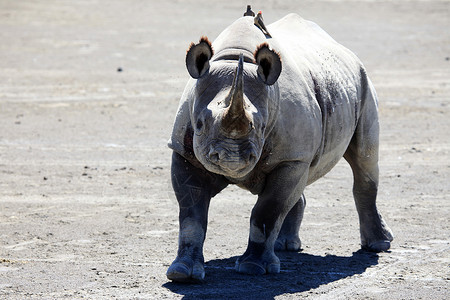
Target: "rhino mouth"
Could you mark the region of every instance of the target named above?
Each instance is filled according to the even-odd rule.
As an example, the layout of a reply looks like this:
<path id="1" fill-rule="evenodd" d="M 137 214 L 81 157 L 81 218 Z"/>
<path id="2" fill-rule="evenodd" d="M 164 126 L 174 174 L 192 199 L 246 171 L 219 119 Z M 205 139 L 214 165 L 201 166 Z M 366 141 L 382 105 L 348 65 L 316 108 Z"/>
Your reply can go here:
<path id="1" fill-rule="evenodd" d="M 202 158 L 200 160 L 206 169 L 214 173 L 235 178 L 243 177 L 249 173 L 253 169 L 257 162 L 259 155 L 256 145 L 252 142 L 247 140 L 247 141 L 240 143 L 226 141 L 222 141 L 219 143 L 212 143 L 207 146 L 203 152 Z"/>

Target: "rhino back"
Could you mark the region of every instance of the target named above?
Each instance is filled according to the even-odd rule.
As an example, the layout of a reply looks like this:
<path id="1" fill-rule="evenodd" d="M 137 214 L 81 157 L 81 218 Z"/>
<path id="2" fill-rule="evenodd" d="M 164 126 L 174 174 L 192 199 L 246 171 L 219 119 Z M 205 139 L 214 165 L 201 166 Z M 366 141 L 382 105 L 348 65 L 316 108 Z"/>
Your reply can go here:
<path id="1" fill-rule="evenodd" d="M 244 56 L 245 62 L 254 62 L 254 58 L 253 54 L 257 46 L 267 41 L 266 38 L 262 31 L 257 28 L 254 24 L 254 19 L 251 17 L 241 17 L 234 22 L 223 31 L 214 41 L 212 45 L 215 53 L 211 61 L 232 59 L 230 60 L 237 60 L 241 52 Z"/>
<path id="2" fill-rule="evenodd" d="M 288 159 L 311 160 L 310 177 L 309 182 L 313 182 L 331 169 L 343 155 L 353 135 L 359 118 L 367 87 L 367 81 L 364 69 L 360 61 L 350 50 L 339 44 L 317 25 L 313 22 L 307 21 L 295 14 L 291 14 L 267 27 L 274 38 L 270 45 L 275 49 L 279 49 L 283 63 L 283 70 L 278 81 L 280 92 L 280 113 L 277 127 L 285 129 L 289 127 L 290 132 L 286 138 L 280 138 L 273 135 L 277 142 L 277 148 L 284 153 L 284 157 Z M 275 133 L 282 136 L 287 134 L 280 132 Z"/>

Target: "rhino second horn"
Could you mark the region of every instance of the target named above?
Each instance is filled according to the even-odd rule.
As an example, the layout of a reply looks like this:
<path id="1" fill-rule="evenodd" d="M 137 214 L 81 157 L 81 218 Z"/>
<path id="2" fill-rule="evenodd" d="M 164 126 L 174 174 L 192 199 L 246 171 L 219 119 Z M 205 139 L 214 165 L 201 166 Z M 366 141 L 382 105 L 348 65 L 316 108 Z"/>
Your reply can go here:
<path id="1" fill-rule="evenodd" d="M 240 54 L 238 65 L 236 69 L 231 89 L 226 101 L 228 105 L 225 111 L 222 122 L 222 130 L 228 135 L 233 138 L 240 137 L 248 133 L 251 121 L 246 112 L 245 108 L 244 93 L 243 70 L 243 54 Z"/>

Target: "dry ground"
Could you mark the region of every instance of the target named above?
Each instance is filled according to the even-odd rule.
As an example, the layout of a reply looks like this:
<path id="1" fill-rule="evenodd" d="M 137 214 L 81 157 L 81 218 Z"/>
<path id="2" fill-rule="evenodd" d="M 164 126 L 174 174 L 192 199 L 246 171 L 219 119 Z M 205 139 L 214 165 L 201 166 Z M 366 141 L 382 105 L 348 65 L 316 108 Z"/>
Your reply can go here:
<path id="1" fill-rule="evenodd" d="M 391 252 L 377 255 L 359 251 L 358 221 L 351 194 L 351 172 L 343 161 L 329 174 L 306 190 L 307 206 L 301 233 L 304 252 L 281 255 L 282 271 L 277 275 L 254 277 L 237 274 L 233 269 L 235 258 L 246 250 L 249 216 L 255 197 L 235 187 L 229 188 L 212 201 L 205 252 L 207 284 L 179 285 L 166 281 L 165 271 L 175 256 L 177 243 L 177 204 L 169 189 L 170 152 L 166 145 L 177 104 L 188 75 L 184 67 L 185 48 L 204 34 L 213 39 L 228 25 L 243 14 L 246 1 L 100 1 L 0 1 L 0 260 L 0 299 L 42 298 L 49 299 L 74 298 L 194 298 L 317 299 L 449 299 L 450 133 L 450 1 L 259 1 L 251 3 L 256 10 L 263 10 L 267 24 L 292 11 L 318 23 L 337 40 L 357 53 L 365 64 L 379 94 L 381 125 L 381 177 L 379 207 L 396 236 Z"/>

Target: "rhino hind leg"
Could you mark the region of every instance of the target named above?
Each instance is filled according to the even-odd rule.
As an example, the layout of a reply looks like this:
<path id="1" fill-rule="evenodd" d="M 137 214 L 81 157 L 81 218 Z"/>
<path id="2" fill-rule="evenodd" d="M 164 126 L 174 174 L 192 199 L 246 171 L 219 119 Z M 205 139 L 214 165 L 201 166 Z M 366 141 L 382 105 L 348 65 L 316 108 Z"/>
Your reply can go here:
<path id="1" fill-rule="evenodd" d="M 378 147 L 379 127 L 375 112 L 363 115 L 359 121 L 356 131 L 344 156 L 352 168 L 354 180 L 353 189 L 353 194 L 359 218 L 360 225 L 361 245 L 363 249 L 376 252 L 387 251 L 390 247 L 393 236 L 392 232 L 387 225 L 378 211 L 376 204 L 379 174 L 378 167 Z M 371 107 L 375 110 L 375 105 Z"/>
<path id="2" fill-rule="evenodd" d="M 215 176 L 201 169 L 196 168 L 179 155 L 174 153 L 172 159 L 172 183 L 177 199 L 179 206 L 179 226 L 180 226 L 177 257 L 172 263 L 166 274 L 167 279 L 178 282 L 202 282 L 205 276 L 203 250 L 203 245 L 206 233 L 208 208 L 211 197 L 213 196 L 227 185 Z"/>
<path id="3" fill-rule="evenodd" d="M 304 210 L 306 205 L 306 201 L 303 193 L 299 200 L 289 212 L 284 221 L 274 247 L 276 251 L 301 251 L 301 241 L 299 237 L 299 230 L 303 217 Z"/>

